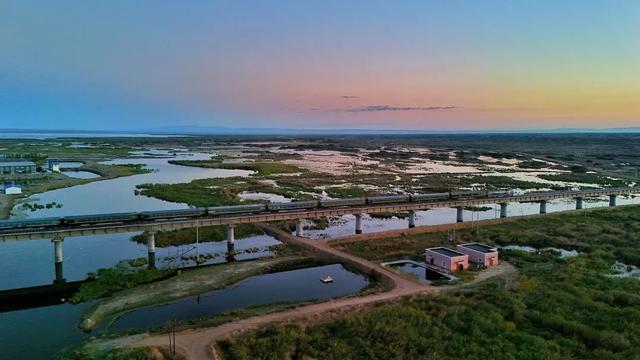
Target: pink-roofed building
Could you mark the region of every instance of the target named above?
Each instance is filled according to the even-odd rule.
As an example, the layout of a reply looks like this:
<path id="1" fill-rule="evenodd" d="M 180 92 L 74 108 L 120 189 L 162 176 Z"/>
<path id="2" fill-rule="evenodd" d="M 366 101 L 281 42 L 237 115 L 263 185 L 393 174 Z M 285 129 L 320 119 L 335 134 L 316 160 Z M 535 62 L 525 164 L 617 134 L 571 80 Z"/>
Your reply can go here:
<path id="1" fill-rule="evenodd" d="M 493 247 L 479 243 L 469 243 L 465 244 L 457 245 L 457 251 L 465 254 L 469 256 L 469 260 L 473 263 L 479 264 L 488 267 L 497 266 L 499 263 L 498 250 L 494 247 Z"/>
<path id="2" fill-rule="evenodd" d="M 430 248 L 425 250 L 426 262 L 429 265 L 434 266 L 449 272 L 461 271 L 468 268 L 468 255 L 455 250 L 450 249 L 443 247 L 436 247 L 434 248 Z"/>

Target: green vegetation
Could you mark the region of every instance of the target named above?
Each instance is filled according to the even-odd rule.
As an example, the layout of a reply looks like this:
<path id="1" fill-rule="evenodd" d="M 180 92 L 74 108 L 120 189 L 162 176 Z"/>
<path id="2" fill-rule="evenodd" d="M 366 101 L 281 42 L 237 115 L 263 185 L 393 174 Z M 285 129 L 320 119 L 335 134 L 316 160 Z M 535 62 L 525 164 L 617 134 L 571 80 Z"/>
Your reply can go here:
<path id="1" fill-rule="evenodd" d="M 616 179 L 613 179 L 609 177 L 595 174 L 579 173 L 563 173 L 559 174 L 544 174 L 537 176 L 546 180 L 554 181 L 573 182 L 578 183 L 595 184 L 603 186 L 612 187 L 623 187 L 628 186 L 628 181 Z"/>
<path id="2" fill-rule="evenodd" d="M 168 347 L 147 347 L 125 348 L 112 348 L 104 349 L 88 346 L 80 347 L 68 349 L 59 354 L 58 359 L 63 360 L 182 360 L 187 358 L 179 354 L 173 355 Z"/>
<path id="3" fill-rule="evenodd" d="M 544 162 L 535 160 L 526 160 L 521 162 L 516 165 L 520 168 L 525 169 L 540 169 L 550 167 L 550 165 Z"/>
<path id="4" fill-rule="evenodd" d="M 293 165 L 276 162 L 266 162 L 262 161 L 258 162 L 252 162 L 230 163 L 224 162 L 224 157 L 217 157 L 210 160 L 172 160 L 168 162 L 177 165 L 190 166 L 206 168 L 231 169 L 255 171 L 259 176 L 266 176 L 276 174 L 281 174 L 300 173 L 305 172 L 305 170 Z"/>
<path id="5" fill-rule="evenodd" d="M 327 194 L 332 197 L 342 198 L 349 197 L 362 197 L 367 195 L 367 191 L 360 187 L 356 186 L 344 187 L 333 186 L 326 189 Z"/>
<path id="6" fill-rule="evenodd" d="M 35 202 L 31 203 L 30 202 L 26 202 L 21 204 L 20 208 L 24 210 L 28 210 L 33 212 L 38 210 L 41 209 L 62 208 L 63 205 L 54 201 L 43 205 L 44 204 L 39 204 Z"/>
<path id="7" fill-rule="evenodd" d="M 155 235 L 156 247 L 162 247 L 177 246 L 182 245 L 196 243 L 196 228 L 187 228 L 178 230 L 157 232 Z M 200 242 L 209 242 L 222 241 L 226 239 L 226 226 L 207 226 L 198 228 L 198 238 Z M 241 238 L 263 234 L 262 230 L 252 224 L 237 224 L 235 230 L 235 234 L 236 238 Z M 132 237 L 132 240 L 138 243 L 146 244 L 147 232 Z"/>
<path id="8" fill-rule="evenodd" d="M 106 268 L 98 269 L 96 273 L 88 276 L 94 279 L 83 284 L 78 292 L 74 294 L 70 300 L 74 303 L 86 302 L 92 300 L 107 297 L 119 291 L 136 287 L 142 284 L 153 282 L 173 276 L 176 274 L 175 270 L 170 270 L 148 269 L 144 268 L 140 269 L 133 268 L 124 263 L 121 263 L 112 268 Z"/>
<path id="9" fill-rule="evenodd" d="M 459 242 L 470 240 L 501 244 L 518 244 L 539 247 L 550 246 L 579 249 L 581 256 L 564 259 L 552 251 L 539 254 L 504 250 L 501 257 L 518 267 L 521 276 L 516 280 L 497 278 L 477 285 L 473 292 L 463 291 L 434 296 L 422 296 L 350 315 L 338 321 L 306 328 L 297 325 L 279 326 L 245 335 L 218 345 L 225 359 L 251 359 L 256 357 L 273 359 L 306 358 L 390 359 L 397 358 L 435 359 L 464 357 L 470 359 L 555 359 L 578 358 L 627 359 L 637 357 L 640 347 L 640 280 L 607 277 L 613 261 L 621 260 L 629 264 L 640 264 L 640 206 L 565 215 L 554 215 L 463 231 L 459 235 Z M 414 254 L 423 252 L 425 242 L 433 241 L 442 244 L 445 234 L 426 234 L 410 238 L 403 244 L 396 246 L 397 239 L 375 240 L 371 257 L 386 258 L 383 248 L 397 254 L 400 247 L 413 245 Z M 348 246 L 356 254 L 361 254 L 361 249 Z"/>
<path id="10" fill-rule="evenodd" d="M 186 203 L 193 206 L 204 207 L 211 206 L 232 205 L 241 203 L 238 193 L 246 191 L 251 192 L 263 192 L 276 194 L 291 198 L 304 199 L 309 195 L 299 194 L 297 189 L 285 186 L 280 186 L 276 187 L 269 183 L 262 182 L 254 178 L 231 177 L 229 178 L 223 178 L 203 179 L 195 180 L 189 183 L 169 184 L 142 184 L 137 187 L 139 194 L 158 198 L 166 201 Z"/>

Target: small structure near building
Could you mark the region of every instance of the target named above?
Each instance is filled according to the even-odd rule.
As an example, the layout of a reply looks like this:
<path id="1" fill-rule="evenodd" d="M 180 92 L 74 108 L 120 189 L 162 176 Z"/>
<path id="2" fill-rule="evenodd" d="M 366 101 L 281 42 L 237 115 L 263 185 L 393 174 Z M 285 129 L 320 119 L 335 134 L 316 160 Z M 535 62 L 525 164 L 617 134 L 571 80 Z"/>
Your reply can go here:
<path id="1" fill-rule="evenodd" d="M 9 183 L 11 184 L 5 184 L 3 187 L 4 193 L 7 195 L 11 195 L 22 194 L 22 189 L 20 185 Z"/>
<path id="2" fill-rule="evenodd" d="M 488 267 L 497 266 L 499 263 L 498 252 L 497 248 L 489 246 L 484 244 L 478 243 L 469 243 L 457 245 L 457 251 L 465 254 L 469 256 L 469 260 L 473 263 L 479 264 Z"/>
<path id="3" fill-rule="evenodd" d="M 48 169 L 53 172 L 60 172 L 60 161 L 56 159 L 48 159 L 47 163 L 48 165 Z"/>
<path id="4" fill-rule="evenodd" d="M 450 249 L 443 247 L 427 248 L 425 252 L 426 258 L 426 264 L 437 267 L 450 272 L 462 271 L 468 268 L 468 255 L 455 250 Z"/>
<path id="5" fill-rule="evenodd" d="M 31 161 L 4 161 L 0 163 L 0 175 L 26 174 L 36 173 L 36 165 Z"/>

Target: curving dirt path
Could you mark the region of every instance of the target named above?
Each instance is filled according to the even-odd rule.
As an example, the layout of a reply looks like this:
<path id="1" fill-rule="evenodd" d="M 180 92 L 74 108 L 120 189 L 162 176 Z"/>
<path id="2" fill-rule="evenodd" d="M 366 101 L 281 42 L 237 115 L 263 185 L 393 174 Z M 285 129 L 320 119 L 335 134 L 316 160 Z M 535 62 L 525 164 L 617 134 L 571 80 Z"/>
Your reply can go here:
<path id="1" fill-rule="evenodd" d="M 424 293 L 437 293 L 442 290 L 452 289 L 454 287 L 444 287 L 436 288 L 432 286 L 422 284 L 388 270 L 380 265 L 333 248 L 325 242 L 294 236 L 280 230 L 267 225 L 260 225 L 266 232 L 282 241 L 298 245 L 326 257 L 334 258 L 357 268 L 366 273 L 376 273 L 380 278 L 387 292 L 365 296 L 340 299 L 300 307 L 282 312 L 256 316 L 231 322 L 212 328 L 196 329 L 184 331 L 176 334 L 176 345 L 189 359 L 202 360 L 217 359 L 213 345 L 217 341 L 232 337 L 247 331 L 273 324 L 281 324 L 304 320 L 308 323 L 317 323 L 340 316 L 351 311 L 383 302 L 387 302 L 407 296 Z M 124 346 L 154 346 L 167 345 L 168 336 L 164 335 L 151 336 L 140 335 L 115 340 L 109 345 Z M 484 272 L 475 279 L 473 283 L 501 274 L 515 272 L 515 268 L 508 264 L 504 263 L 498 267 Z"/>

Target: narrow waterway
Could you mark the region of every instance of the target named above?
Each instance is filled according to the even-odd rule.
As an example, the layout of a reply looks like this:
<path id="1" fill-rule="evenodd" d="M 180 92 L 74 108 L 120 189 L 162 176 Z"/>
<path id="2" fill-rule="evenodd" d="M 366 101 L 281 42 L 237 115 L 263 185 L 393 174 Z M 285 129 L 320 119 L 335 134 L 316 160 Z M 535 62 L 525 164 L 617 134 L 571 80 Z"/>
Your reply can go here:
<path id="1" fill-rule="evenodd" d="M 190 320 L 217 314 L 227 311 L 255 305 L 283 302 L 294 302 L 327 299 L 344 296 L 358 292 L 368 284 L 366 277 L 349 271 L 339 264 L 322 266 L 262 275 L 249 278 L 231 287 L 180 300 L 163 305 L 144 308 L 128 313 L 119 319 L 111 326 L 110 330 L 115 331 L 152 326 L 161 326 L 172 320 Z M 330 276 L 335 282 L 326 284 L 320 281 L 320 277 Z"/>
<path id="2" fill-rule="evenodd" d="M 252 277 L 227 288 L 180 300 L 164 305 L 145 308 L 128 313 L 114 324 L 110 331 L 116 331 L 162 325 L 171 319 L 186 320 L 219 314 L 226 311 L 251 306 L 282 302 L 295 302 L 326 299 L 354 294 L 368 285 L 367 277 L 350 272 L 338 264 L 261 275 Z M 4 313 L 0 313 L 0 347 L 2 351 L 2 359 L 54 359 L 59 351 L 66 347 L 77 344 L 96 333 L 86 334 L 76 329 L 82 314 L 91 304 L 74 305 L 67 303 L 61 305 Z M 334 283 L 328 284 L 321 283 L 319 278 L 328 275 L 334 279 Z"/>

